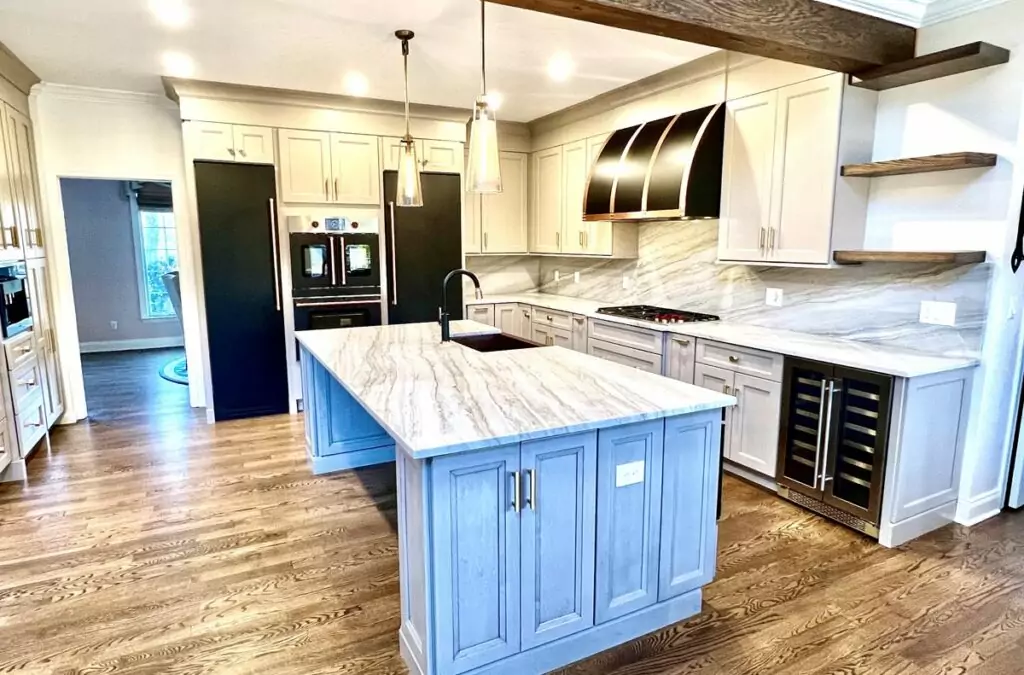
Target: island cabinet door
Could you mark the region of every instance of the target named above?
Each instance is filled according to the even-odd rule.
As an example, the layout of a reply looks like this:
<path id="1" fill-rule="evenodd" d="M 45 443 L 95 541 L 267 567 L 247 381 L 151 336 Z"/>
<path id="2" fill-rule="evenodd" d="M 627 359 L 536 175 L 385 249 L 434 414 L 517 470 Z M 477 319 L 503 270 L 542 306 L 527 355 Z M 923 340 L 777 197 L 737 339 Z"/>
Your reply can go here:
<path id="1" fill-rule="evenodd" d="M 594 580 L 597 438 L 596 431 L 523 443 L 521 457 L 523 477 L 524 504 L 521 516 L 522 646 L 525 650 L 572 634 L 594 625 Z"/>
<path id="2" fill-rule="evenodd" d="M 598 451 L 595 611 L 597 624 L 603 623 L 650 605 L 657 601 L 664 421 L 658 420 L 602 430 L 599 434 Z"/>
<path id="3" fill-rule="evenodd" d="M 313 387 L 316 391 L 314 403 L 316 431 L 315 442 L 316 456 L 321 457 L 376 448 L 394 443 L 382 428 L 324 367 L 313 360 Z"/>
<path id="4" fill-rule="evenodd" d="M 431 472 L 434 547 L 436 653 L 438 675 L 451 675 L 468 671 L 520 652 L 520 511 L 522 507 L 520 472 L 520 449 L 519 444 L 443 457 L 434 460 Z"/>
<path id="5" fill-rule="evenodd" d="M 719 478 L 721 417 L 718 411 L 668 419 L 665 425 L 659 585 L 658 600 L 663 601 L 701 587 L 712 581 L 715 570 L 717 531 L 717 499 Z"/>

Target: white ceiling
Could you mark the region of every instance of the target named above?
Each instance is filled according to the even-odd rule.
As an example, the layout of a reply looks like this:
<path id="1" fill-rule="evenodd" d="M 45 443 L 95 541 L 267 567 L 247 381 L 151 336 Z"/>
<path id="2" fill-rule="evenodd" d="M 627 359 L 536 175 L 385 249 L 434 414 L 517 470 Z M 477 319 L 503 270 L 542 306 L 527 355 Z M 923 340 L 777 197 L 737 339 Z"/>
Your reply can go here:
<path id="1" fill-rule="evenodd" d="M 132 91 L 161 92 L 162 54 L 170 49 L 193 57 L 196 79 L 341 94 L 346 71 L 359 70 L 369 79 L 369 97 L 397 100 L 402 98 L 401 51 L 393 30 L 407 28 L 416 31 L 410 58 L 410 96 L 413 102 L 469 108 L 479 89 L 479 3 L 475 0 L 184 0 L 191 11 L 190 24 L 174 30 L 156 21 L 146 0 L 21 0 L 0 2 L 0 39 L 45 81 Z M 505 96 L 498 118 L 525 122 L 715 51 L 707 47 L 522 10 L 488 4 L 488 85 Z M 565 82 L 551 82 L 546 73 L 548 60 L 558 51 L 569 52 L 576 64 L 576 73 Z"/>
<path id="2" fill-rule="evenodd" d="M 949 20 L 976 11 L 1005 2 L 1007 0 L 818 0 L 821 2 L 872 15 L 918 28 Z"/>

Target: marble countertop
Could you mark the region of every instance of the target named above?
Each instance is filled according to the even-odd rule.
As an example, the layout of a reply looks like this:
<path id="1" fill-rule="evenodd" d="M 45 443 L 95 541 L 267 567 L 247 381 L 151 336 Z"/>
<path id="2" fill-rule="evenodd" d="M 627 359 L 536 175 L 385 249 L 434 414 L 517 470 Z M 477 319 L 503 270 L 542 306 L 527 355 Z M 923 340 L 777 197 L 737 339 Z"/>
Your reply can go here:
<path id="1" fill-rule="evenodd" d="M 453 342 L 441 343 L 439 325 L 432 323 L 296 332 L 297 339 L 412 457 L 425 458 L 587 430 L 728 407 L 737 403 L 732 397 L 558 347 L 550 347 L 483 353 Z M 470 321 L 456 321 L 452 323 L 452 336 L 499 332 L 493 327 Z"/>
<path id="2" fill-rule="evenodd" d="M 978 358 L 934 355 L 907 349 L 851 340 L 725 321 L 667 325 L 597 314 L 596 309 L 614 304 L 610 303 L 541 293 L 519 294 L 486 296 L 481 300 L 469 300 L 466 304 L 484 304 L 510 302 L 521 303 L 579 314 L 612 322 L 621 323 L 772 352 L 794 357 L 818 361 L 900 377 L 910 378 L 978 366 Z"/>

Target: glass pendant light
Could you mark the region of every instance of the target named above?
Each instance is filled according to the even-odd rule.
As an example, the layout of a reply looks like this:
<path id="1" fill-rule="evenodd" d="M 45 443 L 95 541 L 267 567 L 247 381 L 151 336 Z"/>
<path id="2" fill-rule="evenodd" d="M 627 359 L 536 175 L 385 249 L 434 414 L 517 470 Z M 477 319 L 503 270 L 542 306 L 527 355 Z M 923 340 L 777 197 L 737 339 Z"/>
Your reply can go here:
<path id="1" fill-rule="evenodd" d="M 404 66 L 405 94 L 405 115 L 406 131 L 405 136 L 401 139 L 399 150 L 400 154 L 398 171 L 397 190 L 395 202 L 396 206 L 405 207 L 421 207 L 423 203 L 420 175 L 420 167 L 416 151 L 416 144 L 410 133 L 408 81 L 408 67 L 409 41 L 415 36 L 412 30 L 397 30 L 394 35 L 401 41 Z"/>
<path id="2" fill-rule="evenodd" d="M 476 100 L 473 112 L 470 134 L 468 181 L 470 191 L 477 193 L 502 193 L 496 121 L 494 110 L 488 98 L 486 78 L 485 44 L 485 2 L 481 0 L 480 6 L 481 14 L 481 58 L 482 94 Z"/>

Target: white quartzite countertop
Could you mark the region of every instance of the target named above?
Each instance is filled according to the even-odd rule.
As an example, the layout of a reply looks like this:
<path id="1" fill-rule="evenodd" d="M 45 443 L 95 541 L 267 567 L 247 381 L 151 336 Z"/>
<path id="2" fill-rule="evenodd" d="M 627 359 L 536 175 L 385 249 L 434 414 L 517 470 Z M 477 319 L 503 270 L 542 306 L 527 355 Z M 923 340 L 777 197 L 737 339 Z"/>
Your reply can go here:
<path id="1" fill-rule="evenodd" d="M 521 294 L 485 296 L 482 300 L 469 300 L 466 304 L 482 304 L 515 302 L 574 313 L 604 320 L 716 341 L 791 356 L 906 378 L 922 376 L 977 366 L 980 361 L 972 357 L 939 356 L 911 350 L 846 339 L 836 338 L 725 321 L 664 325 L 597 314 L 596 309 L 615 304 L 543 293 L 525 293 Z"/>
<path id="2" fill-rule="evenodd" d="M 736 404 L 732 397 L 558 347 L 547 347 L 499 352 L 482 353 L 453 342 L 441 344 L 439 324 L 427 323 L 297 332 L 298 340 L 412 457 L 423 458 L 575 432 L 726 407 Z M 470 321 L 452 321 L 452 336 L 499 332 L 493 327 Z"/>

